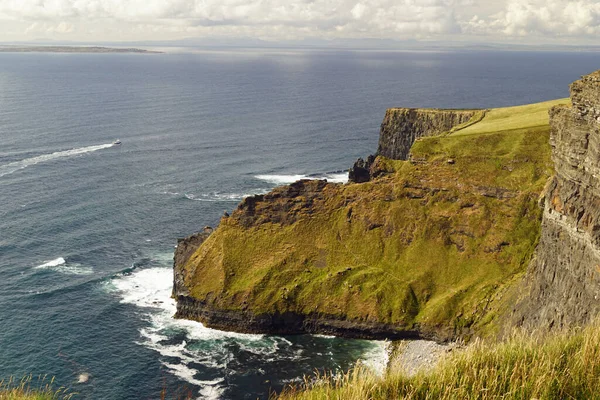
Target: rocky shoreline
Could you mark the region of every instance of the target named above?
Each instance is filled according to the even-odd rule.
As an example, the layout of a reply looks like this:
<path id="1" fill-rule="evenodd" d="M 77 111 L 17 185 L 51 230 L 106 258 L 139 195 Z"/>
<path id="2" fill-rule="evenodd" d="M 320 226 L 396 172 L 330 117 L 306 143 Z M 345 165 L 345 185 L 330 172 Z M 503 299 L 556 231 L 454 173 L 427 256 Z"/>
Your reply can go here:
<path id="1" fill-rule="evenodd" d="M 205 303 L 188 296 L 177 296 L 177 311 L 175 318 L 195 320 L 210 328 L 241 333 L 259 333 L 279 335 L 312 334 L 330 335 L 356 339 L 380 340 L 423 339 L 434 339 L 417 330 L 403 329 L 397 325 L 355 321 L 340 319 L 330 315 L 324 315 L 315 313 L 303 314 L 292 312 L 254 314 L 248 311 L 228 310 L 218 310 Z"/>

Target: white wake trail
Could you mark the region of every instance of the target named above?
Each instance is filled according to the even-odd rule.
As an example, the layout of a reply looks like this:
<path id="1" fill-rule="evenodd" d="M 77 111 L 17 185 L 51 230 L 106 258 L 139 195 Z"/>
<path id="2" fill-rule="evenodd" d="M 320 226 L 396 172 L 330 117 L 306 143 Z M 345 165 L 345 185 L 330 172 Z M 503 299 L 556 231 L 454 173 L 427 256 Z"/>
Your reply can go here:
<path id="1" fill-rule="evenodd" d="M 0 166 L 0 177 L 11 174 L 19 170 L 41 163 L 54 160 L 60 158 L 69 157 L 79 155 L 113 147 L 113 143 L 106 144 L 90 146 L 51 153 L 49 154 L 45 154 L 30 158 L 5 164 Z"/>

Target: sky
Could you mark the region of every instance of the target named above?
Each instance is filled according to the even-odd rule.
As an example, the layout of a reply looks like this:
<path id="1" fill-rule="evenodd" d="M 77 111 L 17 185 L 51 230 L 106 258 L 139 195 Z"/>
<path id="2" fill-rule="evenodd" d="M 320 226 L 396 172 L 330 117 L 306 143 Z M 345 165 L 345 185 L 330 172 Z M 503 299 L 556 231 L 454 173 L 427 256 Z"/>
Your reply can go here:
<path id="1" fill-rule="evenodd" d="M 600 0 L 312 0 L 0 0 L 0 42 L 30 41 L 40 39 L 86 42 L 150 41 L 177 40 L 188 38 L 251 38 L 269 41 L 377 39 L 490 43 L 557 44 L 587 45 L 600 43 Z"/>

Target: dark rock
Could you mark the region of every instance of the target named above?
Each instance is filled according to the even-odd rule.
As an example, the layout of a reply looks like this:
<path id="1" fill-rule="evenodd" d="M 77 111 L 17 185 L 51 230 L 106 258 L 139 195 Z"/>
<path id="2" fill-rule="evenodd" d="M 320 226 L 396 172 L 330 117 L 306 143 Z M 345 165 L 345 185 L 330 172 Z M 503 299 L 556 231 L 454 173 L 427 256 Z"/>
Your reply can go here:
<path id="1" fill-rule="evenodd" d="M 197 233 L 184 239 L 178 239 L 176 249 L 174 255 L 174 269 L 173 296 L 178 295 L 189 295 L 189 292 L 185 284 L 185 275 L 182 267 L 186 264 L 189 259 L 205 240 L 209 237 L 212 232 L 206 232 Z"/>
<path id="2" fill-rule="evenodd" d="M 244 226 L 250 226 L 268 223 L 275 223 L 283 225 L 288 225 L 294 223 L 298 218 L 310 216 L 313 211 L 315 202 L 322 201 L 324 197 L 324 189 L 330 184 L 325 180 L 309 180 L 303 179 L 286 186 L 277 187 L 269 193 L 264 195 L 251 196 L 244 199 L 232 214 L 231 218 Z"/>
<path id="3" fill-rule="evenodd" d="M 372 177 L 371 174 L 371 168 L 375 160 L 375 156 L 370 155 L 366 161 L 360 158 L 355 162 L 353 166 L 349 171 L 349 181 L 356 183 L 361 183 L 370 181 Z"/>
<path id="4" fill-rule="evenodd" d="M 416 139 L 422 137 L 438 135 L 449 131 L 456 126 L 469 122 L 476 114 L 477 110 L 445 110 L 425 109 L 393 108 L 387 110 L 381 129 L 377 154 L 395 160 L 407 160 L 411 148 Z"/>
<path id="5" fill-rule="evenodd" d="M 413 327 L 361 321 L 351 321 L 330 315 L 323 315 L 316 312 L 305 314 L 290 312 L 267 314 L 255 314 L 246 310 L 225 310 L 215 309 L 206 303 L 187 296 L 177 296 L 177 312 L 175 317 L 196 320 L 211 328 L 244 333 L 265 333 L 281 335 L 300 334 L 321 334 L 341 336 L 350 338 L 373 339 L 379 340 L 386 339 L 416 339 L 423 338 L 441 340 L 448 339 L 421 333 Z"/>

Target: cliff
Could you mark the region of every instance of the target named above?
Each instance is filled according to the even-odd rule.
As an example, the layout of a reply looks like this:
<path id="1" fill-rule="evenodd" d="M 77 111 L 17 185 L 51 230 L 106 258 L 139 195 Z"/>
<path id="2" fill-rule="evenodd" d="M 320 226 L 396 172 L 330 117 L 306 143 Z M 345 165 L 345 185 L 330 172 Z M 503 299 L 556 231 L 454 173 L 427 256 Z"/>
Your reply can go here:
<path id="1" fill-rule="evenodd" d="M 391 108 L 387 110 L 381 127 L 377 155 L 394 160 L 406 160 L 413 143 L 420 138 L 449 134 L 455 131 L 463 129 L 482 120 L 487 110 L 422 109 L 410 108 Z M 349 170 L 349 181 L 356 183 L 365 183 L 381 174 L 374 162 L 377 156 L 371 155 L 365 160 L 359 158 Z"/>
<path id="2" fill-rule="evenodd" d="M 600 90 L 600 71 L 571 84 L 571 96 L 572 106 L 558 106 L 550 109 L 552 159 L 554 163 L 555 174 L 548 184 L 541 202 L 543 209 L 542 236 L 536 255 L 529 268 L 524 285 L 520 292 L 525 294 L 519 300 L 509 325 L 516 323 L 528 327 L 558 328 L 584 324 L 600 312 Z"/>
<path id="3" fill-rule="evenodd" d="M 396 160 L 406 160 L 413 144 L 416 139 L 422 137 L 434 136 L 449 132 L 454 128 L 479 120 L 484 116 L 484 110 L 453 110 L 431 109 L 392 108 L 387 110 L 381 128 L 377 155 Z"/>
<path id="4" fill-rule="evenodd" d="M 380 155 L 371 160 L 376 176 L 367 183 L 334 184 L 323 181 L 302 181 L 275 189 L 270 194 L 246 198 L 231 215 L 223 218 L 213 234 L 192 237 L 179 242 L 175 257 L 174 297 L 177 301 L 177 317 L 198 320 L 211 327 L 244 332 L 297 333 L 325 333 L 355 337 L 382 338 L 422 337 L 443 340 L 494 329 L 495 318 L 506 306 L 508 290 L 518 283 L 531 259 L 540 234 L 541 210 L 537 205 L 539 196 L 552 171 L 551 166 L 547 109 L 558 102 L 489 110 L 474 123 L 468 123 L 446 135 L 421 137 L 413 144 L 408 160 L 392 160 Z"/>

